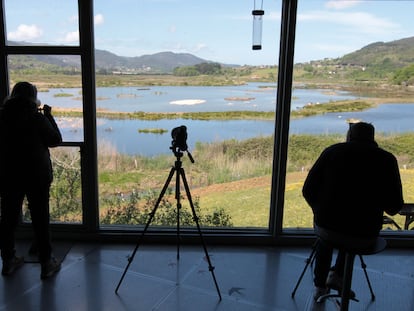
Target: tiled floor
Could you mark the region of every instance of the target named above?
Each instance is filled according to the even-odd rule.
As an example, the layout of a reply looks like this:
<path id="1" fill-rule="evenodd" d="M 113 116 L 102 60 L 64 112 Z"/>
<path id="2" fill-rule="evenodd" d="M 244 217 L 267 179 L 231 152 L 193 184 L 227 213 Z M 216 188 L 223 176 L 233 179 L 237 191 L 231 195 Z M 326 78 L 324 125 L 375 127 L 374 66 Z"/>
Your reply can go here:
<path id="1" fill-rule="evenodd" d="M 63 263 L 62 269 L 54 278 L 44 281 L 40 281 L 40 266 L 35 263 L 27 263 L 11 277 L 0 277 L 0 310 L 22 311 L 39 310 L 78 310 L 109 310 L 212 311 L 329 310 L 339 310 L 334 299 L 316 305 L 312 298 L 312 277 L 309 269 L 292 300 L 291 294 L 309 253 L 309 248 L 269 247 L 243 247 L 209 246 L 208 253 L 215 268 L 214 272 L 222 297 L 220 301 L 202 245 L 181 246 L 180 258 L 177 262 L 177 245 L 141 245 L 126 274 L 116 295 L 115 290 L 128 263 L 127 257 L 132 254 L 135 245 L 96 244 L 73 244 Z M 359 302 L 351 302 L 349 310 L 391 310 L 408 311 L 414 310 L 414 253 L 410 250 L 395 250 L 387 249 L 383 253 L 364 257 L 371 282 L 377 299 L 372 301 L 366 281 L 357 258 L 355 264 L 353 283 Z"/>

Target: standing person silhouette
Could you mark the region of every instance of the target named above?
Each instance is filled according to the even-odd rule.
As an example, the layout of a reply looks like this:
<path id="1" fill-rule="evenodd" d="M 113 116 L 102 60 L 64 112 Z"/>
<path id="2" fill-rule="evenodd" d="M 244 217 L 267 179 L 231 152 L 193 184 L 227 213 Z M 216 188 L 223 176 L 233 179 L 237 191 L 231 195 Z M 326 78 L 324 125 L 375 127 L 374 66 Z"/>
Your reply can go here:
<path id="1" fill-rule="evenodd" d="M 19 222 L 24 196 L 27 199 L 31 217 L 35 240 L 38 250 L 38 254 L 41 265 L 41 279 L 48 278 L 60 270 L 60 263 L 52 255 L 49 228 L 49 195 L 50 187 L 53 177 L 52 167 L 48 148 L 56 146 L 63 141 L 58 127 L 51 113 L 51 107 L 44 104 L 43 113 L 39 110 L 40 102 L 37 98 L 37 87 L 27 82 L 18 82 L 13 88 L 10 96 L 6 98 L 0 109 L 0 190 L 1 205 L 0 238 L 1 257 L 3 262 L 2 275 L 10 275 L 24 263 L 23 257 L 16 256 L 15 245 L 15 231 Z"/>
<path id="2" fill-rule="evenodd" d="M 324 229 L 337 233 L 362 239 L 376 239 L 382 227 L 384 212 L 394 216 L 403 206 L 402 187 L 399 170 L 396 158 L 390 153 L 380 148 L 374 139 L 374 126 L 368 123 L 360 122 L 349 125 L 346 142 L 335 144 L 325 149 L 310 170 L 303 187 L 303 196 L 312 209 L 314 216 L 315 230 Z M 316 259 L 314 271 L 315 301 L 321 296 L 328 293 L 330 288 L 341 292 L 345 258 L 344 252 L 339 250 L 335 265 L 330 268 L 333 251 L 332 247 L 321 241 L 316 250 Z M 351 296 L 356 295 L 351 291 Z"/>

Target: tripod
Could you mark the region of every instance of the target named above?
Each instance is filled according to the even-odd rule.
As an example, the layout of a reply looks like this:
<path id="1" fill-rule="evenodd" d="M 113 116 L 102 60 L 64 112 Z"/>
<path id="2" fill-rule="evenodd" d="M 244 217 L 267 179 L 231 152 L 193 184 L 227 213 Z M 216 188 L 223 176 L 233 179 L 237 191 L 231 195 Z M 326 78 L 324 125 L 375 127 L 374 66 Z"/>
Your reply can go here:
<path id="1" fill-rule="evenodd" d="M 141 241 L 154 217 L 161 201 L 175 173 L 176 175 L 175 194 L 175 198 L 177 202 L 177 260 L 179 260 L 180 250 L 180 211 L 181 207 L 180 182 L 180 176 L 182 179 L 186 192 L 187 197 L 191 207 L 193 218 L 196 224 L 197 228 L 203 247 L 205 253 L 205 257 L 208 263 L 210 272 L 211 272 L 214 282 L 220 301 L 222 300 L 221 294 L 216 279 L 214 272 L 214 266 L 212 266 L 211 262 L 198 220 L 192 200 L 191 195 L 182 164 L 181 158 L 183 154 L 179 148 L 174 146 L 169 148 L 172 149 L 176 157 L 175 165 L 171 169 L 168 177 L 165 183 L 153 209 L 149 215 L 149 218 L 146 224 L 138 242 L 135 247 L 132 254 L 128 259 L 128 263 L 116 288 L 115 293 L 117 293 L 130 265 L 133 260 L 138 249 Z M 189 152 L 187 151 L 189 158 L 193 164 L 194 160 Z"/>

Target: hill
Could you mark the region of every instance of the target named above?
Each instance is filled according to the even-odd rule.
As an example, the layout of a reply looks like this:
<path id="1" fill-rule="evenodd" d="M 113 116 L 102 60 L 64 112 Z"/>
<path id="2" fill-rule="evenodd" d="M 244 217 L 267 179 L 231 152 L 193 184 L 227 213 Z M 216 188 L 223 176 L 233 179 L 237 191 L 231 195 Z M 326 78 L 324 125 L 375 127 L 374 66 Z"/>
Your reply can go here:
<path id="1" fill-rule="evenodd" d="M 183 53 L 163 52 L 147 55 L 132 57 L 119 56 L 108 51 L 95 49 L 95 65 L 98 73 L 118 72 L 124 74 L 149 73 L 164 73 L 168 74 L 172 73 L 174 68 L 182 66 L 190 66 L 202 63 L 212 63 L 212 61 L 203 59 L 188 53 Z M 80 57 L 72 55 L 41 55 L 21 56 L 17 55 L 11 59 L 10 66 L 12 70 L 17 68 L 22 69 L 22 67 L 32 68 L 34 67 L 54 71 L 59 67 L 67 71 L 80 71 Z M 7 42 L 11 45 L 32 45 L 31 43 L 13 42 Z"/>
<path id="2" fill-rule="evenodd" d="M 389 42 L 376 42 L 368 45 L 354 52 L 348 54 L 338 59 L 338 63 L 345 65 L 376 66 L 386 65 L 396 69 L 411 65 L 414 61 L 414 36 L 409 38 L 407 38 Z"/>
<path id="3" fill-rule="evenodd" d="M 411 84 L 412 78 L 407 72 L 411 73 L 413 71 L 408 69 L 413 66 L 414 60 L 414 37 L 411 37 L 388 42 L 377 42 L 369 44 L 358 50 L 338 58 L 318 60 L 307 63 L 296 64 L 295 78 L 300 79 L 327 79 L 359 81 L 369 80 L 386 81 L 398 84 L 402 83 Z M 395 79 L 396 75 L 399 75 L 402 70 L 404 71 L 404 81 Z"/>
<path id="4" fill-rule="evenodd" d="M 362 81 L 369 80 L 386 81 L 398 84 L 414 84 L 414 36 L 389 42 L 377 42 L 369 44 L 358 50 L 338 58 L 332 59 L 315 60 L 308 63 L 295 64 L 295 78 L 315 81 L 335 78 L 338 82 L 345 81 Z M 96 73 L 101 74 L 109 74 L 116 73 L 125 75 L 130 74 L 173 74 L 174 68 L 192 66 L 203 63 L 214 63 L 187 53 L 160 52 L 155 54 L 132 57 L 119 56 L 108 51 L 96 49 L 95 54 Z M 66 74 L 80 73 L 80 57 L 71 55 L 33 55 L 29 56 L 17 55 L 9 59 L 10 69 L 26 69 L 32 72 L 58 72 Z M 8 42 L 12 45 L 23 44 L 18 42 Z M 237 67 L 232 65 L 220 64 L 226 67 Z M 30 43 L 23 43 L 29 46 Z"/>
<path id="5" fill-rule="evenodd" d="M 190 66 L 202 63 L 212 62 L 211 61 L 205 60 L 188 53 L 184 53 L 162 52 L 154 54 L 134 57 L 128 57 L 118 56 L 110 52 L 102 50 L 96 50 L 95 53 L 96 58 L 95 61 L 97 70 L 102 70 L 119 71 L 123 73 L 141 73 L 145 72 L 156 73 L 172 73 L 174 68 L 184 66 Z"/>

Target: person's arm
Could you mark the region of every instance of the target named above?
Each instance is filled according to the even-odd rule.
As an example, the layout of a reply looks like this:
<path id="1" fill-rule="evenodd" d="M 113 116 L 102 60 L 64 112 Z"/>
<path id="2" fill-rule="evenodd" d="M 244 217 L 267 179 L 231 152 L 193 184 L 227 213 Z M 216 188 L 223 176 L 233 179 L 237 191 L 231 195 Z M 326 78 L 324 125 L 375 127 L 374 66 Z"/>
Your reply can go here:
<path id="1" fill-rule="evenodd" d="M 322 178 L 324 162 L 326 161 L 325 156 L 325 152 L 323 152 L 317 160 L 310 170 L 306 179 L 303 186 L 302 193 L 305 199 L 312 209 L 315 209 L 319 204 L 319 188 L 322 183 Z"/>
<path id="2" fill-rule="evenodd" d="M 62 136 L 60 131 L 55 120 L 54 119 L 51 113 L 51 107 L 47 105 L 43 105 L 43 116 L 41 126 L 42 138 L 46 146 L 50 147 L 54 147 L 58 145 L 62 142 Z"/>
<path id="3" fill-rule="evenodd" d="M 404 202 L 403 198 L 402 185 L 398 164 L 396 158 L 392 155 L 390 162 L 387 184 L 387 193 L 386 197 L 387 197 L 385 209 L 384 209 L 386 213 L 390 215 L 394 215 L 398 213 L 402 209 Z"/>

